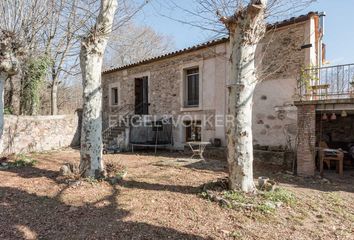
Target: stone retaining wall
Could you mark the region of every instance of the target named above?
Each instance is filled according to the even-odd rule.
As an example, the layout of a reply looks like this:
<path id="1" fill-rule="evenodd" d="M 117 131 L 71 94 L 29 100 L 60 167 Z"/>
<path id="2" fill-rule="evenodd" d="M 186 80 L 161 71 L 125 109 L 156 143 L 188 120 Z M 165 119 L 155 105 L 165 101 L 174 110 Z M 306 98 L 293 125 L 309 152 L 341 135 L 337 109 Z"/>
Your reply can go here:
<path id="1" fill-rule="evenodd" d="M 79 146 L 80 134 L 79 114 L 73 115 L 42 116 L 21 116 L 5 115 L 5 123 L 3 136 L 4 140 L 4 154 L 32 152 L 41 151 L 52 150 L 70 146 Z"/>

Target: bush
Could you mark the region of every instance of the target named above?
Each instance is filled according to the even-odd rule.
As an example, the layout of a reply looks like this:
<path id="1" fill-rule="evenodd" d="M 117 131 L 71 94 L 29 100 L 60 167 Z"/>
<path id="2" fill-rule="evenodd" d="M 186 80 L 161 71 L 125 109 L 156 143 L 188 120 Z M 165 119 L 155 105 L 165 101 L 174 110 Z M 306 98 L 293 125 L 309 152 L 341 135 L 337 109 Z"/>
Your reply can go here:
<path id="1" fill-rule="evenodd" d="M 247 200 L 244 193 L 237 191 L 225 191 L 224 193 L 224 197 L 227 199 L 231 200 L 241 203 L 247 202 L 245 201 Z"/>
<path id="2" fill-rule="evenodd" d="M 292 206 L 295 203 L 296 199 L 293 193 L 286 190 L 282 188 L 278 188 L 273 191 L 267 192 L 264 193 L 264 198 L 270 201 L 275 202 L 281 202 L 288 205 Z"/>
<path id="3" fill-rule="evenodd" d="M 10 167 L 21 167 L 34 166 L 37 162 L 37 161 L 25 155 L 21 154 L 20 154 L 15 157 L 17 158 L 12 164 L 11 162 Z"/>

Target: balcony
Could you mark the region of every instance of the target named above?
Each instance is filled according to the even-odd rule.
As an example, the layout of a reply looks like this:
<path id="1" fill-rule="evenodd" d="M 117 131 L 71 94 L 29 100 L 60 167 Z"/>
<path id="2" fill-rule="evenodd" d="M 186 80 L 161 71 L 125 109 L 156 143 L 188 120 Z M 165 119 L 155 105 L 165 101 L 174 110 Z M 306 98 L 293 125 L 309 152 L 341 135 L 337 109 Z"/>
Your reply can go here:
<path id="1" fill-rule="evenodd" d="M 333 100 L 350 99 L 354 99 L 354 64 L 347 64 L 345 65 L 340 65 L 324 67 L 317 68 L 315 67 L 302 70 L 298 84 L 299 95 L 300 97 L 300 101 L 310 101 Z"/>

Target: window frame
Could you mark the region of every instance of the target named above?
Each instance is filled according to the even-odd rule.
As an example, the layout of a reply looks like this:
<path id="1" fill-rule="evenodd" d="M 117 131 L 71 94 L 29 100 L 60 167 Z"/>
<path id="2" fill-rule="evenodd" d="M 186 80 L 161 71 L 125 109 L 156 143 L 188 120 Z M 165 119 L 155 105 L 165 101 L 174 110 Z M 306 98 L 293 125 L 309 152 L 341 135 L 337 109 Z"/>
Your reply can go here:
<path id="1" fill-rule="evenodd" d="M 180 111 L 182 112 L 201 111 L 203 108 L 203 93 L 204 75 L 203 71 L 204 67 L 204 60 L 199 60 L 197 61 L 191 61 L 181 65 L 180 68 L 180 76 L 179 80 L 180 84 L 180 92 L 179 96 L 180 106 Z M 186 105 L 186 70 L 192 69 L 194 68 L 198 68 L 199 70 L 199 105 L 197 106 L 190 106 Z"/>
<path id="2" fill-rule="evenodd" d="M 185 104 L 183 104 L 187 107 L 199 107 L 200 101 L 200 71 L 198 65 L 197 67 L 193 67 L 191 68 L 185 69 L 184 79 L 185 89 L 185 98 L 184 100 Z M 194 94 L 198 96 L 194 96 L 195 99 L 189 99 L 190 95 L 190 82 L 188 81 L 194 81 L 192 80 L 197 81 L 197 85 L 195 86 L 194 87 Z M 194 70 L 198 71 L 193 73 L 188 73 L 188 71 L 192 71 Z M 196 76 L 198 77 L 196 79 L 190 78 L 188 77 L 193 77 Z M 190 103 L 190 101 L 194 101 L 197 103 Z"/>
<path id="3" fill-rule="evenodd" d="M 202 127 L 201 120 L 191 120 L 193 121 L 187 120 L 189 121 L 184 121 L 185 129 L 185 140 L 186 142 L 197 141 L 201 141 L 202 139 Z M 194 139 L 192 137 L 192 133 L 194 132 L 194 135 L 198 137 Z M 199 131 L 197 130 L 198 128 L 199 130 Z"/>
<path id="4" fill-rule="evenodd" d="M 108 96 L 109 106 L 112 107 L 117 107 L 121 104 L 120 91 L 120 84 L 119 82 L 116 82 L 109 84 L 108 90 L 109 88 Z M 117 102 L 116 104 L 113 100 L 113 89 L 117 89 Z"/>
<path id="5" fill-rule="evenodd" d="M 119 105 L 119 91 L 118 87 L 112 87 L 110 91 L 111 91 L 111 104 L 112 106 L 116 106 Z M 117 95 L 114 95 L 115 94 Z"/>

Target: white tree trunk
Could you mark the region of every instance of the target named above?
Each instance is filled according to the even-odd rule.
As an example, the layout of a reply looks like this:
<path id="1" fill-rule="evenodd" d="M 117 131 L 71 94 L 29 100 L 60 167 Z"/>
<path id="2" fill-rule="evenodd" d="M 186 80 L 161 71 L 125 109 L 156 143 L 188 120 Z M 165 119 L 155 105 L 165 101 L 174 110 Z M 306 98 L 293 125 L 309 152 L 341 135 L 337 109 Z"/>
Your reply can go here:
<path id="1" fill-rule="evenodd" d="M 232 116 L 234 120 L 232 125 L 228 129 L 228 154 L 229 176 L 230 189 L 240 189 L 246 192 L 251 192 L 255 190 L 255 187 L 253 179 L 253 148 L 252 125 L 252 113 L 253 95 L 256 83 L 256 80 L 254 64 L 254 58 L 255 46 L 248 46 L 238 47 L 234 45 L 232 50 L 233 54 L 232 60 L 241 63 L 239 68 L 233 64 L 231 66 L 230 79 L 237 79 L 236 83 L 230 87 L 229 93 L 228 114 Z"/>
<path id="2" fill-rule="evenodd" d="M 53 81 L 51 88 L 51 115 L 57 115 L 58 113 L 58 105 L 57 101 L 58 97 L 58 85 L 57 81 Z"/>
<path id="3" fill-rule="evenodd" d="M 104 52 L 106 47 L 109 35 L 112 30 L 114 16 L 117 6 L 117 0 L 101 0 L 101 5 L 100 12 L 95 25 L 87 36 L 82 40 L 80 56 L 80 64 L 82 72 L 83 82 L 83 111 L 81 137 L 81 151 L 80 172 L 82 176 L 99 178 L 105 175 L 104 167 L 102 159 L 102 114 L 101 116 L 102 107 L 101 72 Z"/>
<path id="4" fill-rule="evenodd" d="M 233 116 L 233 123 L 228 125 L 227 133 L 228 137 L 228 155 L 229 177 L 229 185 L 230 189 L 240 189 L 245 192 L 255 192 L 255 187 L 253 177 L 253 148 L 252 125 L 252 110 L 254 89 L 257 83 L 256 69 L 255 64 L 255 53 L 257 45 L 265 33 L 264 12 L 266 4 L 266 0 L 252 0 L 249 5 L 228 19 L 224 18 L 222 20 L 228 28 L 230 32 L 230 49 L 231 53 L 230 62 L 230 79 L 231 83 L 229 88 L 228 103 L 228 114 Z"/>
<path id="5" fill-rule="evenodd" d="M 6 76 L 5 75 L 0 73 L 0 157 L 3 153 L 3 139 L 4 121 L 4 83 L 5 85 Z"/>

